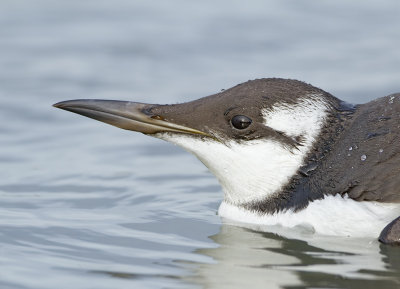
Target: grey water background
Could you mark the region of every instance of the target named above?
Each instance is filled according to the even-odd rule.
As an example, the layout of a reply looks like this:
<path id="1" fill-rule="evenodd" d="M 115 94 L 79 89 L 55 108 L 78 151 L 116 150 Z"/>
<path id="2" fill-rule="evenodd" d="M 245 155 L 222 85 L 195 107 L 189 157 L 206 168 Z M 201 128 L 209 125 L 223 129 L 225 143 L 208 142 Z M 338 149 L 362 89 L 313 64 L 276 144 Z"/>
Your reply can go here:
<path id="1" fill-rule="evenodd" d="M 400 249 L 380 245 L 376 240 L 325 237 L 295 229 L 276 234 L 222 220 L 215 214 L 223 196 L 217 181 L 195 157 L 172 145 L 143 135 L 121 130 L 50 107 L 54 103 L 65 99 L 86 98 L 118 99 L 154 103 L 173 103 L 194 100 L 251 79 L 265 77 L 283 77 L 303 80 L 321 88 L 348 102 L 359 103 L 400 91 L 400 2 L 396 0 L 372 1 L 163 1 L 125 0 L 103 1 L 1 0 L 0 8 L 0 288 L 361 288 L 400 288 Z"/>

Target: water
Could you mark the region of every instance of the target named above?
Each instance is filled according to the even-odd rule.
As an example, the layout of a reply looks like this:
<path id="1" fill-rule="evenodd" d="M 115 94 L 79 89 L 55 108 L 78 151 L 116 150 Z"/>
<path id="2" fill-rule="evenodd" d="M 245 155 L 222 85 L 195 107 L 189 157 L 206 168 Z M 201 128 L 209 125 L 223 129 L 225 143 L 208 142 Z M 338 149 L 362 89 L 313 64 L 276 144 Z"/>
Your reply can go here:
<path id="1" fill-rule="evenodd" d="M 400 37 L 399 21 L 400 3 L 396 1 L 254 1 L 247 3 L 240 1 L 99 1 L 3 0 L 0 4 L 0 173 L 0 288 L 187 288 L 398 288 L 400 284 L 400 249 L 380 245 L 377 241 L 317 236 L 302 230 L 286 230 L 285 237 L 253 228 L 244 228 L 218 217 L 216 211 L 222 198 L 221 190 L 213 176 L 192 156 L 169 144 L 143 135 L 121 130 L 52 108 L 52 103 L 73 98 L 99 98 L 131 100 L 154 103 L 173 103 L 191 100 L 214 93 L 249 79 L 274 76 L 301 79 L 326 90 L 346 101 L 358 103 L 399 91 Z"/>

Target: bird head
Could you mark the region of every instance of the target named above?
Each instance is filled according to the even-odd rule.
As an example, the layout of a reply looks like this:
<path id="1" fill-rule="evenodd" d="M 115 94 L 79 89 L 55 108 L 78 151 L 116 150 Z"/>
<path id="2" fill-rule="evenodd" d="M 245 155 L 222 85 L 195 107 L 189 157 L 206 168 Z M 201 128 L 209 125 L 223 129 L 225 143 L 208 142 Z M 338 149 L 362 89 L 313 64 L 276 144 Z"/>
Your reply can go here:
<path id="1" fill-rule="evenodd" d="M 102 100 L 73 100 L 56 103 L 55 107 L 83 115 L 123 129 L 139 132 L 171 142 L 194 154 L 217 178 L 223 189 L 225 202 L 235 205 L 242 205 L 267 199 L 279 193 L 297 173 L 312 150 L 321 131 L 325 125 L 337 99 L 320 89 L 299 81 L 273 78 L 249 81 L 216 94 L 185 103 L 168 105 L 148 104 L 126 101 Z"/>

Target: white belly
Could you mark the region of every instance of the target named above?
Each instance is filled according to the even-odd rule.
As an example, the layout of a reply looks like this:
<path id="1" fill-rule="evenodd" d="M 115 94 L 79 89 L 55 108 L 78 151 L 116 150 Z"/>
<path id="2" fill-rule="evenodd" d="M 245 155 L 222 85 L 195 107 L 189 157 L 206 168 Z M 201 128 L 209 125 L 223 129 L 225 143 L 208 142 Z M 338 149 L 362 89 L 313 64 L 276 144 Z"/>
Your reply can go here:
<path id="1" fill-rule="evenodd" d="M 326 196 L 324 199 L 311 202 L 308 207 L 298 212 L 294 212 L 290 210 L 273 214 L 267 214 L 261 215 L 229 204 L 225 202 L 221 203 L 218 214 L 222 217 L 241 222 L 260 225 L 280 225 L 286 227 L 292 227 L 304 225 L 308 227 L 312 226 L 316 233 L 326 235 L 346 236 L 355 237 L 372 237 L 377 238 L 384 227 L 390 222 L 400 215 L 400 204 L 372 202 L 363 201 L 359 202 L 346 197 L 336 196 Z"/>

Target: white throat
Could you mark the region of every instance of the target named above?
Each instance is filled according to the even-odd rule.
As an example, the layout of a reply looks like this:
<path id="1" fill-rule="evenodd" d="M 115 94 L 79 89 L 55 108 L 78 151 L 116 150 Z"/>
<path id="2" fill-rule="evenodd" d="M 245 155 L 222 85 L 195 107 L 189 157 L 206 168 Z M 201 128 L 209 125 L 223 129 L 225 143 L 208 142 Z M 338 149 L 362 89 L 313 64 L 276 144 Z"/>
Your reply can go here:
<path id="1" fill-rule="evenodd" d="M 233 140 L 225 144 L 209 139 L 204 140 L 186 135 L 180 135 L 164 133 L 156 136 L 160 138 L 176 144 L 197 156 L 219 180 L 225 195 L 225 202 L 236 205 L 265 199 L 282 189 L 296 173 L 303 163 L 304 159 L 311 149 L 324 123 L 327 112 L 327 105 L 322 97 L 312 95 L 310 98 L 304 99 L 295 104 L 281 103 L 270 110 L 263 110 L 264 124 L 293 138 L 301 136 L 303 145 L 296 149 L 291 149 L 272 139 L 262 139 L 246 141 L 239 143 Z"/>

